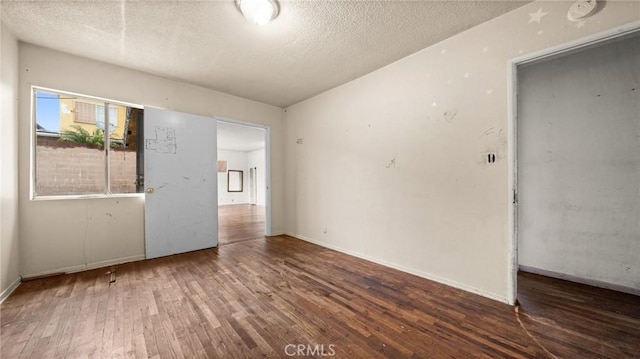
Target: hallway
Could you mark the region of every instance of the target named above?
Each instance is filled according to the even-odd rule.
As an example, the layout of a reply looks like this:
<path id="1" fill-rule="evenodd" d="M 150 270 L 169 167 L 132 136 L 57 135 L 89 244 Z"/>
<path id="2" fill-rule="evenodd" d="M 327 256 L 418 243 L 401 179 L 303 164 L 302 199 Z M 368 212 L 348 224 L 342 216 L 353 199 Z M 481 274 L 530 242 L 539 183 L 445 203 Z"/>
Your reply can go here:
<path id="1" fill-rule="evenodd" d="M 234 205 L 222 205 L 218 207 L 219 225 L 219 244 L 223 245 L 251 240 L 264 238 L 265 230 L 265 206 L 245 204 L 236 204 Z"/>

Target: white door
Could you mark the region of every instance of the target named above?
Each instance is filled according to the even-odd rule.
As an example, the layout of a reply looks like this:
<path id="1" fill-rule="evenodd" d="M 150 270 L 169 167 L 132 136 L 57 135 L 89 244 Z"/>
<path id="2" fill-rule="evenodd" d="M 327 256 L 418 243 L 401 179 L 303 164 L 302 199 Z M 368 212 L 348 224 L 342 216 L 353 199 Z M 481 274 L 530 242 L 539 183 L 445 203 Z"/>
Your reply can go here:
<path id="1" fill-rule="evenodd" d="M 147 107 L 145 107 L 144 159 L 145 177 L 145 232 L 146 258 L 153 258 L 218 246 L 217 184 L 217 150 L 216 121 L 210 118 Z"/>

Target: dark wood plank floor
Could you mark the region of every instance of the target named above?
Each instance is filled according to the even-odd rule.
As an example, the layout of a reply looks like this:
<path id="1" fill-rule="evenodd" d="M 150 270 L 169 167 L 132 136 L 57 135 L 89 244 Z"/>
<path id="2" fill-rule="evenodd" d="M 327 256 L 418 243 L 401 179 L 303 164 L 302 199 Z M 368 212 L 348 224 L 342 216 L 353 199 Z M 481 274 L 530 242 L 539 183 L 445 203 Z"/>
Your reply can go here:
<path id="1" fill-rule="evenodd" d="M 523 272 L 518 275 L 518 300 L 521 306 L 520 317 L 526 329 L 551 352 L 559 357 L 574 358 L 640 358 L 640 297 L 623 293 Z"/>
<path id="2" fill-rule="evenodd" d="M 115 283 L 110 286 L 104 269 L 23 284 L 2 306 L 2 357 L 38 357 L 122 355 L 146 357 L 235 357 L 284 356 L 288 344 L 325 344 L 343 358 L 363 357 L 438 356 L 512 355 L 533 356 L 541 353 L 518 327 L 509 307 L 441 286 L 287 237 L 279 237 L 266 240 L 254 240 L 213 249 L 118 266 Z"/>
<path id="3" fill-rule="evenodd" d="M 245 204 L 235 204 L 233 205 L 223 205 L 218 207 L 219 231 L 219 244 L 221 245 L 262 238 L 264 238 L 265 230 L 265 206 Z"/>
<path id="4" fill-rule="evenodd" d="M 111 268 L 107 268 L 23 283 L 2 305 L 0 312 L 0 357 L 5 358 L 76 358 L 80 357 L 229 358 L 285 357 L 301 348 L 310 357 L 321 357 L 319 349 L 338 358 L 439 358 L 492 357 L 543 358 L 549 356 L 520 325 L 513 307 L 285 236 L 245 241 L 212 249 L 116 266 L 115 277 L 107 273 Z M 521 284 L 523 306 L 519 316 L 529 332 L 551 351 L 568 358 L 634 356 L 627 350 L 637 343 L 638 309 L 636 298 L 616 297 L 608 304 L 616 314 L 596 308 L 588 315 L 595 321 L 598 315 L 607 317 L 605 330 L 579 332 L 575 324 L 586 308 L 594 304 L 583 297 L 567 307 L 562 307 L 563 300 L 556 300 L 554 309 L 547 313 L 536 304 L 539 292 L 562 291 L 563 287 L 527 275 Z M 584 349 L 593 339 L 596 335 L 610 347 L 619 347 L 620 351 L 598 352 Z M 545 326 L 551 319 L 561 327 L 552 333 Z"/>

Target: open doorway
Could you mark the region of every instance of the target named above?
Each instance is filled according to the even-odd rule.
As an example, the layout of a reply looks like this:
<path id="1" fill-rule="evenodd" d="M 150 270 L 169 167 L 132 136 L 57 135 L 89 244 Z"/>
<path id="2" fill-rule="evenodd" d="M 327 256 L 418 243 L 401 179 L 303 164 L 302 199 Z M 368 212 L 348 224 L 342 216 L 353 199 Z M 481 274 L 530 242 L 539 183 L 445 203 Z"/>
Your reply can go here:
<path id="1" fill-rule="evenodd" d="M 639 24 L 631 24 L 511 61 L 510 74 L 510 167 L 509 187 L 513 192 L 513 211 L 510 220 L 512 267 L 509 277 L 511 286 L 509 302 L 516 303 L 518 273 L 519 269 L 544 275 L 640 295 L 639 282 L 632 280 L 640 275 L 639 263 L 632 258 L 640 249 L 640 186 L 640 154 L 637 141 L 640 136 L 639 51 L 640 37 Z"/>
<path id="2" fill-rule="evenodd" d="M 607 337 L 607 328 L 638 320 L 637 304 L 640 293 L 640 263 L 637 258 L 640 251 L 640 140 L 640 31 L 637 23 L 511 62 L 510 162 L 511 166 L 510 188 L 513 192 L 513 210 L 510 222 L 512 237 L 511 303 L 518 304 L 516 314 L 521 326 L 534 338 L 551 338 L 543 347 L 551 357 L 567 356 L 556 343 L 577 335 L 585 343 L 597 343 L 592 349 L 604 357 L 626 357 L 637 350 L 626 344 L 636 342 L 635 337 L 623 329 L 616 335 L 615 342 L 603 347 L 601 339 Z M 586 331 L 574 331 L 576 327 L 590 329 Z M 573 313 L 569 317 L 558 313 Z"/>
<path id="3" fill-rule="evenodd" d="M 217 133 L 218 153 L 218 206 L 219 240 L 220 245 L 228 244 L 263 238 L 268 234 L 268 187 L 267 183 L 268 165 L 268 129 L 260 126 L 226 121 L 218 121 Z"/>

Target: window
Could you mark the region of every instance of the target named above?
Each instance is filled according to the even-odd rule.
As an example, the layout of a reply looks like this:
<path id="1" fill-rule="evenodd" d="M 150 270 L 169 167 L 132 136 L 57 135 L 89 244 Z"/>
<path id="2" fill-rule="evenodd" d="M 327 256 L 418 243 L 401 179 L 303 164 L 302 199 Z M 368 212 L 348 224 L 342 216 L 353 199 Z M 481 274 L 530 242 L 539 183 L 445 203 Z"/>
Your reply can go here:
<path id="1" fill-rule="evenodd" d="M 74 106 L 74 121 L 78 123 L 89 124 L 95 124 L 103 130 L 104 130 L 105 116 L 104 110 L 105 106 L 100 104 L 88 103 L 80 101 L 75 101 Z M 118 108 L 114 106 L 109 106 L 109 122 L 111 131 L 112 133 L 117 126 L 118 120 Z"/>
<path id="2" fill-rule="evenodd" d="M 109 124 L 110 132 L 113 132 L 117 128 L 118 112 L 118 108 L 114 106 L 109 106 Z M 105 123 L 105 114 L 104 105 L 96 105 L 96 119 L 95 124 L 104 131 Z M 123 135 L 122 133 L 121 139 Z"/>
<path id="3" fill-rule="evenodd" d="M 143 148 L 137 144 L 143 143 L 142 130 L 143 109 L 120 103 L 63 92 L 34 88 L 33 95 L 35 131 L 33 187 L 33 197 L 77 195 L 104 195 L 142 192 L 143 168 Z"/>
<path id="4" fill-rule="evenodd" d="M 75 116 L 74 120 L 78 123 L 95 124 L 96 122 L 96 105 L 79 101 L 75 101 L 74 112 Z"/>

